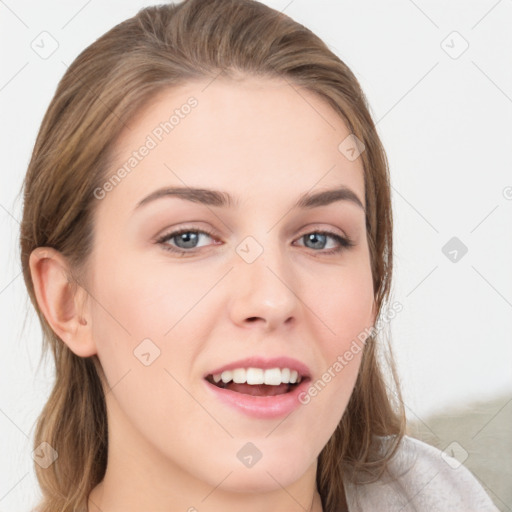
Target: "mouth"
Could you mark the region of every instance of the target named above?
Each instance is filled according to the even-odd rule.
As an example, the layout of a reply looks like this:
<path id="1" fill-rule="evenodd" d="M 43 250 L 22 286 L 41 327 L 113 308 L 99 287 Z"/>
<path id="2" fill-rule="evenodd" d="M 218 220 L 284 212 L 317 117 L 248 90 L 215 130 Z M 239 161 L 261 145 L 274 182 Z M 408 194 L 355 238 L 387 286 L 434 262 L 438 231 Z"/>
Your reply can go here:
<path id="1" fill-rule="evenodd" d="M 309 380 L 309 377 L 301 375 L 295 370 L 291 370 L 288 368 L 275 368 L 264 370 L 257 368 L 242 368 L 229 371 L 225 371 L 218 374 L 210 374 L 206 376 L 205 380 L 211 384 L 219 388 L 228 390 L 245 395 L 262 397 L 282 395 L 290 393 L 298 387 L 303 382 Z"/>
<path id="2" fill-rule="evenodd" d="M 309 368 L 303 363 L 294 358 L 284 357 L 275 357 L 271 359 L 254 356 L 212 369 L 202 376 L 208 392 L 214 400 L 222 403 L 242 414 L 254 418 L 263 420 L 281 418 L 290 414 L 302 405 L 300 397 L 307 389 L 312 378 Z"/>

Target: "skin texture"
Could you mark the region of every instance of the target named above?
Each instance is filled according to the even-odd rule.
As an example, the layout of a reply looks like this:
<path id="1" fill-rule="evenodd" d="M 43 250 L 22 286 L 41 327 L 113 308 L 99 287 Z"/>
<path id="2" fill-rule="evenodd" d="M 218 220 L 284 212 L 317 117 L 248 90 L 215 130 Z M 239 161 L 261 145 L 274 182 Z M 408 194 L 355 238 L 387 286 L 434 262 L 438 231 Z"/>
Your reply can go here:
<path id="1" fill-rule="evenodd" d="M 199 103 L 102 199 L 96 199 L 94 247 L 82 288 L 73 296 L 65 276 L 66 260 L 55 249 L 37 248 L 29 259 L 38 300 L 53 329 L 76 354 L 86 357 L 98 354 L 111 390 L 106 395 L 109 429 L 109 450 L 106 476 L 90 495 L 89 512 L 170 511 L 285 511 L 322 510 L 315 482 L 318 455 L 339 423 L 353 389 L 361 357 L 361 351 L 306 405 L 302 405 L 286 418 L 255 420 L 215 400 L 207 391 L 203 377 L 209 370 L 251 355 L 295 357 L 308 366 L 314 383 L 363 331 L 374 324 L 374 301 L 364 210 L 346 200 L 307 210 L 291 208 L 301 194 L 347 185 L 365 205 L 362 159 L 348 160 L 337 147 L 351 133 L 333 109 L 319 98 L 284 81 L 250 77 L 238 80 L 217 79 L 212 82 L 194 82 L 162 93 L 131 122 L 118 142 L 111 175 L 143 144 L 150 133 L 193 95 Z M 207 206 L 177 198 L 160 198 L 134 210 L 139 201 L 152 192 L 166 186 L 204 187 L 227 191 L 239 201 L 238 208 Z M 166 251 L 155 239 L 180 228 L 213 230 L 214 236 L 202 235 L 185 256 Z M 351 237 L 355 246 L 330 255 L 324 252 L 340 244 L 330 236 L 314 244 L 303 235 L 327 230 Z M 264 250 L 251 264 L 242 259 L 235 249 L 250 235 Z M 160 349 L 160 355 L 147 367 L 133 353 L 147 337 Z M 245 468 L 236 455 L 247 442 L 255 444 L 263 456 L 252 468 Z M 173 238 L 165 243 L 179 249 L 180 239 Z"/>

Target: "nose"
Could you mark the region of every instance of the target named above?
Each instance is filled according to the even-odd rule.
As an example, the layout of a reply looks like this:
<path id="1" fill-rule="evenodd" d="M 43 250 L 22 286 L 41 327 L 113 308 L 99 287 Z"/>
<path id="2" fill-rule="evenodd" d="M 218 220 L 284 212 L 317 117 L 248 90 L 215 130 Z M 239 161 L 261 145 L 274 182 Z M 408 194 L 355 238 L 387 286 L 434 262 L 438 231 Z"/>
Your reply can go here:
<path id="1" fill-rule="evenodd" d="M 271 331 L 282 326 L 289 326 L 297 321 L 298 313 L 301 303 L 297 291 L 298 282 L 293 276 L 293 269 L 284 251 L 278 247 L 263 247 L 263 252 L 252 261 L 236 255 L 235 260 L 235 267 L 231 274 L 233 286 L 231 291 L 230 314 L 233 322 L 241 327 L 262 328 L 266 331 Z"/>

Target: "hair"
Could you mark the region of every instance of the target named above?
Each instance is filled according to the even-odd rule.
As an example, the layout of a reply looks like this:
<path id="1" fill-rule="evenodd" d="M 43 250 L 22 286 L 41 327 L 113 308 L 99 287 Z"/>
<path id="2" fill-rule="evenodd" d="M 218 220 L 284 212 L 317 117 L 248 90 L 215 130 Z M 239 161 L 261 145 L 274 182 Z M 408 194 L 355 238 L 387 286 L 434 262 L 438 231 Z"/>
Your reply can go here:
<path id="1" fill-rule="evenodd" d="M 178 4 L 171 3 L 144 8 L 133 17 L 117 25 L 85 49 L 67 69 L 44 116 L 23 184 L 23 213 L 20 235 L 21 261 L 26 287 L 43 329 L 43 355 L 51 348 L 56 370 L 54 386 L 36 424 L 34 447 L 46 440 L 58 453 L 58 459 L 46 469 L 34 464 L 42 495 L 37 512 L 87 510 L 87 496 L 105 475 L 108 450 L 108 427 L 101 365 L 97 356 L 79 357 L 54 333 L 37 303 L 28 261 L 32 251 L 39 246 L 53 247 L 69 261 L 69 282 L 74 286 L 83 286 L 78 277 L 86 269 L 93 242 L 95 201 L 94 190 L 101 186 L 110 170 L 116 140 L 127 126 L 159 93 L 194 80 L 213 79 L 222 73 L 226 78 L 248 77 L 279 78 L 310 91 L 329 104 L 366 148 L 360 155 L 363 164 L 366 205 L 366 229 L 370 255 L 375 303 L 379 319 L 384 305 L 389 299 L 392 273 L 392 215 L 388 161 L 370 114 L 367 100 L 353 72 L 314 33 L 288 16 L 254 0 L 186 0 Z M 342 480 L 363 472 L 375 479 L 382 475 L 405 433 L 405 414 L 390 347 L 386 361 L 379 357 L 382 340 L 374 331 L 366 341 L 355 386 L 346 409 L 333 435 L 319 454 L 316 481 L 324 512 L 339 511 L 345 500 Z M 375 436 L 389 440 L 384 451 L 375 449 Z M 380 367 L 386 362 L 387 373 Z"/>

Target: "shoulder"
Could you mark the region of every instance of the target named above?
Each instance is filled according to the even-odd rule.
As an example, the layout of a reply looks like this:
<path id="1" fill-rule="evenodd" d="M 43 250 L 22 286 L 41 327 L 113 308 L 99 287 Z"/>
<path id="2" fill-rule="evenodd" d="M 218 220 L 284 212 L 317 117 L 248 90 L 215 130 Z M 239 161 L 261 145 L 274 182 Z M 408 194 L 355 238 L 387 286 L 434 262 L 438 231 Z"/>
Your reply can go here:
<path id="1" fill-rule="evenodd" d="M 416 439 L 405 436 L 391 461 L 385 474 L 380 480 L 372 483 L 356 484 L 344 482 L 349 512 L 362 512 L 368 510 L 377 510 L 384 512 L 497 512 L 498 510 L 475 477 L 465 466 L 436 448 Z"/>

